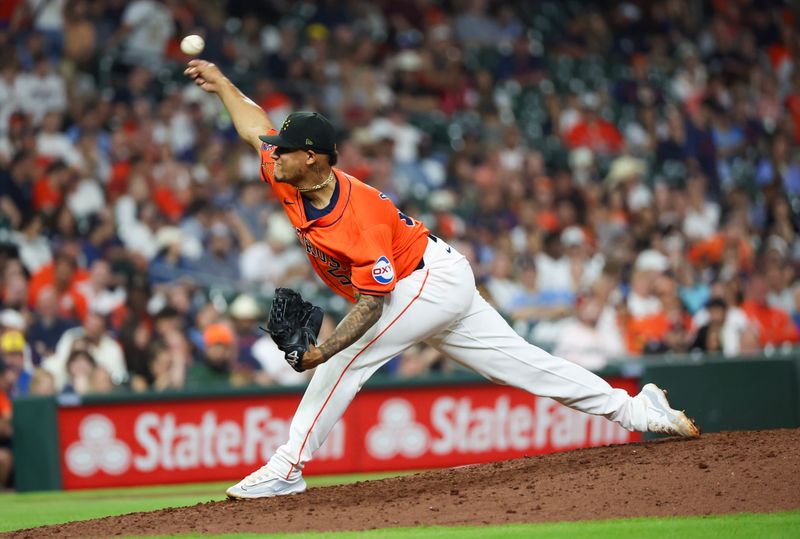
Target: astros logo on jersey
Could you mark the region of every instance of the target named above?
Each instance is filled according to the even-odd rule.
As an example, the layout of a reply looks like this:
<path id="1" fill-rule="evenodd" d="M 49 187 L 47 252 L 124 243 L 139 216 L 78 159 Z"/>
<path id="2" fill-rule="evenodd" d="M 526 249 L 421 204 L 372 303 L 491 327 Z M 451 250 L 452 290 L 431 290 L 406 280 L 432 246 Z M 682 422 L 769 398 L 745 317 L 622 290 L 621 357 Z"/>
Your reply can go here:
<path id="1" fill-rule="evenodd" d="M 373 266 L 372 271 L 373 278 L 380 284 L 389 284 L 394 278 L 394 270 L 390 262 L 385 256 L 381 256 Z"/>

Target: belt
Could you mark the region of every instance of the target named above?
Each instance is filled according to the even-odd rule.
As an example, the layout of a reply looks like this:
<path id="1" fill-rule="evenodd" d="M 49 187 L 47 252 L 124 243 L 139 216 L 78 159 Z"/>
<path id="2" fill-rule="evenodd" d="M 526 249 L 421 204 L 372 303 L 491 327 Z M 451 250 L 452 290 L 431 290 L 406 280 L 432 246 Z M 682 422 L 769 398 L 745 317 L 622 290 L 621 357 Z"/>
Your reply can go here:
<path id="1" fill-rule="evenodd" d="M 425 266 L 424 257 L 420 259 L 419 263 L 415 269 L 414 271 L 416 271 L 424 268 Z M 433 241 L 438 243 L 439 239 L 434 235 L 430 233 L 426 234 L 428 235 L 429 239 Z"/>

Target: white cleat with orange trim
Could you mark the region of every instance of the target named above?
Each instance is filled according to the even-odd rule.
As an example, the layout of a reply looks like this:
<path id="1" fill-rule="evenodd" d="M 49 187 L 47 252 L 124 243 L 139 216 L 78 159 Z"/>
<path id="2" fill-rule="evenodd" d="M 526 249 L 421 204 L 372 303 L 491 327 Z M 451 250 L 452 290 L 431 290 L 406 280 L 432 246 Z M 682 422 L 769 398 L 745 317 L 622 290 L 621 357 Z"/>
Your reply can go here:
<path id="1" fill-rule="evenodd" d="M 278 476 L 265 465 L 251 474 L 235 485 L 227 489 L 226 493 L 229 498 L 240 499 L 251 499 L 280 496 L 305 492 L 307 487 L 302 475 L 298 474 L 297 478 L 293 480 L 286 480 Z"/>
<path id="2" fill-rule="evenodd" d="M 666 397 L 666 392 L 654 384 L 650 383 L 644 386 L 636 398 L 644 400 L 646 404 L 648 422 L 647 427 L 649 432 L 660 433 L 690 438 L 700 437 L 700 431 L 694 422 L 682 411 L 672 409 Z"/>

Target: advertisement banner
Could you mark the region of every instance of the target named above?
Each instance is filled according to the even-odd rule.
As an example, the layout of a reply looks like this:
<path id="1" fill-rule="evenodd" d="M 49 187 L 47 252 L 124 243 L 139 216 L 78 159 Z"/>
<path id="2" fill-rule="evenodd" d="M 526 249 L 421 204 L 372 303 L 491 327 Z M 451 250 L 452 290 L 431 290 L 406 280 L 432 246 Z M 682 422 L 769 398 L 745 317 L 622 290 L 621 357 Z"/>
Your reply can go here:
<path id="1" fill-rule="evenodd" d="M 631 433 L 606 420 L 574 411 L 553 401 L 505 386 L 475 385 L 362 390 L 305 470 L 305 474 L 320 474 L 433 468 L 479 463 L 585 447 L 631 442 L 641 439 L 639 433 Z M 206 398 L 198 400 L 137 402 L 58 408 L 58 419 L 63 487 L 67 489 L 240 479 L 262 465 L 288 437 L 290 420 L 300 400 L 300 394 Z M 636 379 L 619 378 L 608 381 L 634 395 L 638 389 Z"/>

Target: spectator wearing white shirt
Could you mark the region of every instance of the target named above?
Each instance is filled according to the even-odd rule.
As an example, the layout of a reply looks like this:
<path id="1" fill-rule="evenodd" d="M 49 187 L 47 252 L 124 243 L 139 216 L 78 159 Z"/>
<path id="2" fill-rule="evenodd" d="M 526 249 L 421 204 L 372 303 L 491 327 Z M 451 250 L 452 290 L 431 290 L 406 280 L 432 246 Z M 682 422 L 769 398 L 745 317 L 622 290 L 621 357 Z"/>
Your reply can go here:
<path id="1" fill-rule="evenodd" d="M 600 327 L 599 323 L 603 310 L 603 302 L 593 294 L 584 296 L 579 297 L 575 316 L 564 323 L 555 345 L 554 355 L 561 357 L 580 365 L 589 370 L 598 370 L 604 368 L 612 357 L 624 355 L 625 349 L 619 328 Z"/>
<path id="2" fill-rule="evenodd" d="M 44 56 L 36 56 L 34 63 L 33 71 L 21 73 L 15 79 L 14 88 L 19 107 L 22 111 L 30 115 L 35 125 L 40 124 L 47 112 L 65 112 L 67 103 L 66 87 L 63 78 L 54 71 L 48 59 Z"/>
<path id="3" fill-rule="evenodd" d="M 486 281 L 485 288 L 494 304 L 501 313 L 508 314 L 511 309 L 512 300 L 521 292 L 521 287 L 519 283 L 512 278 L 512 263 L 509 257 L 503 252 L 497 252 L 491 266 L 491 272 Z"/>
<path id="4" fill-rule="evenodd" d="M 61 112 L 57 111 L 47 111 L 42 119 L 42 125 L 36 139 L 37 153 L 40 155 L 62 160 L 70 166 L 76 166 L 81 163 L 81 159 L 74 145 L 67 134 L 63 130 L 62 126 L 63 120 L 63 116 Z"/>
<path id="5" fill-rule="evenodd" d="M 522 137 L 519 129 L 515 126 L 511 126 L 506 128 L 503 134 L 503 145 L 500 151 L 500 161 L 503 168 L 508 171 L 519 172 L 522 170 L 527 151 L 522 142 Z"/>
<path id="6" fill-rule="evenodd" d="M 89 312 L 82 326 L 70 329 L 64 333 L 56 346 L 56 350 L 54 354 L 44 360 L 42 366 L 53 375 L 57 387 L 60 391 L 68 381 L 67 361 L 77 345 L 86 349 L 96 361 L 97 365 L 103 368 L 109 373 L 114 384 L 118 385 L 127 381 L 128 374 L 122 347 L 107 331 L 106 319 L 98 313 Z"/>
<path id="7" fill-rule="evenodd" d="M 305 252 L 298 247 L 295 230 L 283 213 L 273 213 L 267 220 L 266 234 L 263 240 L 253 242 L 242 250 L 239 259 L 239 268 L 242 279 L 248 282 L 261 284 L 263 289 L 272 289 L 284 284 L 289 276 L 308 273 Z"/>
<path id="8" fill-rule="evenodd" d="M 690 241 L 694 241 L 708 239 L 717 232 L 719 225 L 720 212 L 719 205 L 711 201 L 707 201 L 705 197 L 706 187 L 705 179 L 700 176 L 695 176 L 688 181 L 687 188 L 687 204 L 685 216 L 683 220 L 683 232 Z"/>
<path id="9" fill-rule="evenodd" d="M 370 132 L 375 140 L 388 139 L 393 142 L 393 159 L 399 163 L 410 163 L 416 161 L 418 156 L 418 146 L 423 137 L 422 132 L 416 127 L 408 123 L 405 113 L 400 108 L 395 108 L 385 117 L 377 117 L 370 125 Z"/>
<path id="10" fill-rule="evenodd" d="M 33 274 L 52 260 L 52 249 L 50 243 L 45 236 L 41 234 L 43 227 L 43 217 L 39 214 L 30 213 L 22 215 L 22 221 L 19 227 L 19 231 L 15 231 L 11 233 L 11 241 L 17 246 L 20 260 L 29 274 Z"/>
<path id="11" fill-rule="evenodd" d="M 174 35 L 175 27 L 172 14 L 168 7 L 158 0 L 135 0 L 126 6 L 122 16 L 121 27 L 111 41 L 112 46 L 121 41 L 123 42 L 122 59 L 123 63 L 130 66 L 141 66 L 152 70 L 160 68 L 164 65 L 165 61 L 164 55 L 167 42 Z"/>
<path id="12" fill-rule="evenodd" d="M 630 313 L 634 318 L 642 318 L 656 314 L 662 310 L 662 304 L 654 292 L 654 286 L 656 282 L 656 278 L 668 269 L 668 262 L 666 257 L 658 251 L 651 249 L 644 251 L 637 257 L 631 279 L 631 286 L 627 301 L 627 306 Z"/>
<path id="13" fill-rule="evenodd" d="M 86 299 L 89 310 L 103 315 L 107 315 L 124 306 L 127 295 L 124 288 L 114 284 L 110 263 L 103 259 L 97 259 L 91 265 L 88 279 L 77 284 L 77 291 Z"/>
<path id="14" fill-rule="evenodd" d="M 536 255 L 537 283 L 539 290 L 545 292 L 567 292 L 574 293 L 576 286 L 570 268 L 570 261 L 563 253 L 563 247 L 560 234 L 553 233 L 547 235 L 544 240 L 542 252 Z"/>

